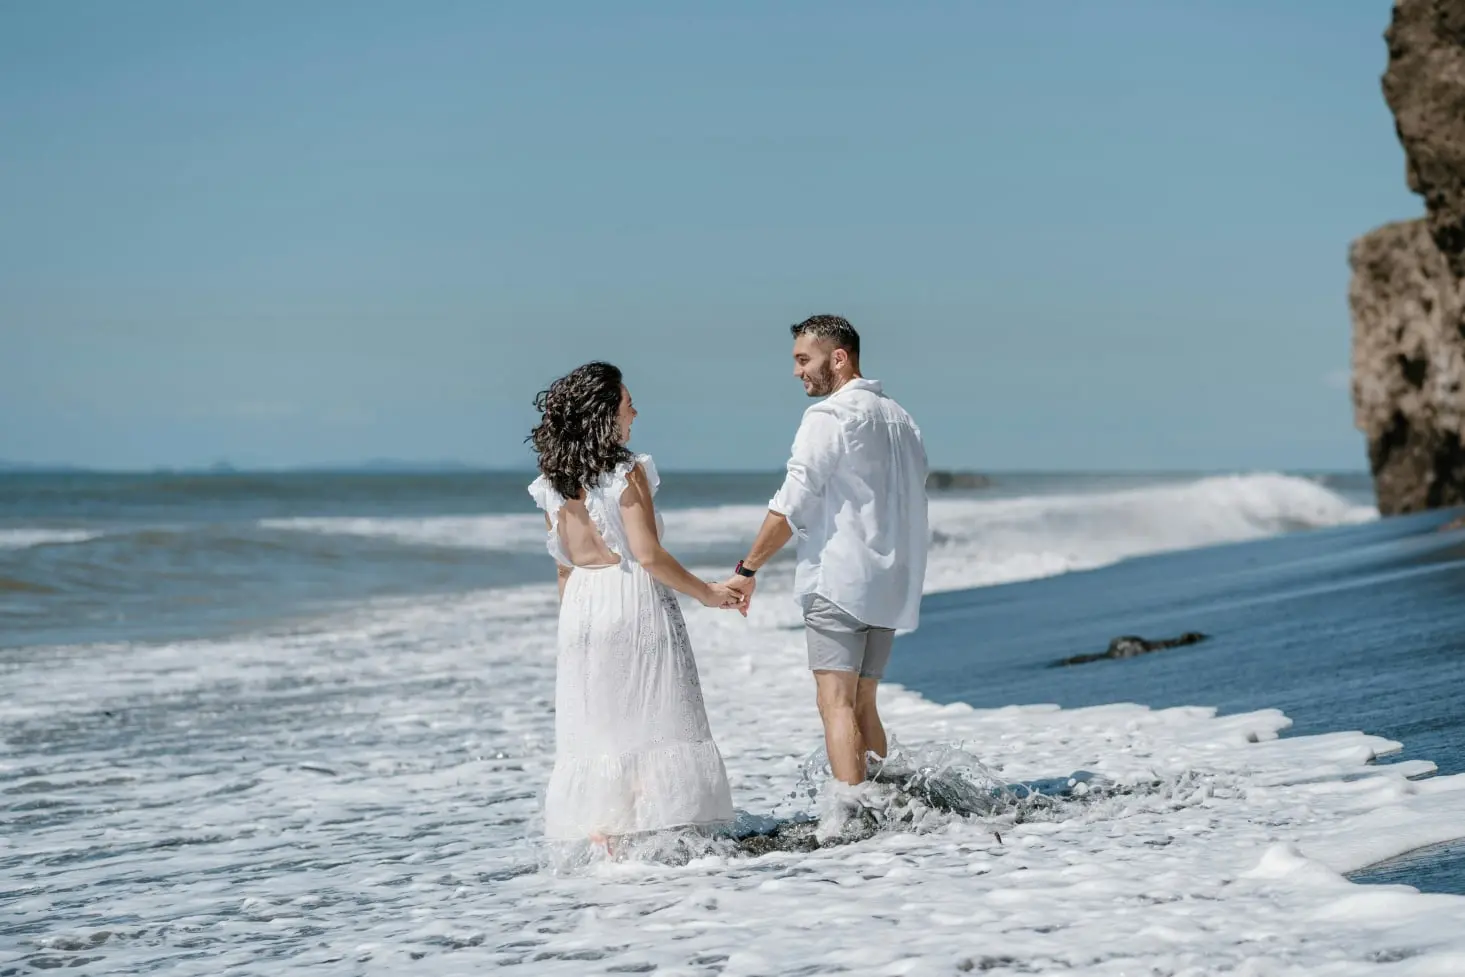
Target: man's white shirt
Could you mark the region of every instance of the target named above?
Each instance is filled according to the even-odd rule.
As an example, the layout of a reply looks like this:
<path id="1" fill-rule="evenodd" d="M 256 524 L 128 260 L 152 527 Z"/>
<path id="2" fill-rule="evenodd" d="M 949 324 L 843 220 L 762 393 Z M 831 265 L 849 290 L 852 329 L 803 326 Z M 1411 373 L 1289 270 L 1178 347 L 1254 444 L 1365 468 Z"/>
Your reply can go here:
<path id="1" fill-rule="evenodd" d="M 928 464 L 920 430 L 907 412 L 883 393 L 880 382 L 857 377 L 806 411 L 794 441 L 784 483 L 769 503 L 770 510 L 785 517 L 797 537 L 796 599 L 817 593 L 869 626 L 911 630 L 917 626 L 929 544 L 926 484 Z"/>

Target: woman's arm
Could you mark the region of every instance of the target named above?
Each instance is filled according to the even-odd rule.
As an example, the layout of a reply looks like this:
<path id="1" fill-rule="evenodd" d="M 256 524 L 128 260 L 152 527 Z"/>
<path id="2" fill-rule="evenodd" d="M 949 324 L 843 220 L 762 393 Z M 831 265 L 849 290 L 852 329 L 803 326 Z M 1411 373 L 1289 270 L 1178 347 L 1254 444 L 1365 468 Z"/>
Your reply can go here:
<path id="1" fill-rule="evenodd" d="M 556 561 L 557 575 L 557 580 L 559 595 L 559 600 L 563 601 L 565 589 L 573 567 L 571 567 Z M 546 526 L 548 530 L 553 530 L 554 526 L 547 512 L 545 518 Z"/>
<path id="2" fill-rule="evenodd" d="M 629 474 L 627 487 L 621 497 L 622 514 L 633 556 L 656 580 L 677 591 L 688 595 L 711 607 L 722 607 L 736 605 L 741 599 L 723 584 L 711 584 L 696 577 L 662 547 L 657 533 L 654 504 L 643 468 L 638 465 Z"/>

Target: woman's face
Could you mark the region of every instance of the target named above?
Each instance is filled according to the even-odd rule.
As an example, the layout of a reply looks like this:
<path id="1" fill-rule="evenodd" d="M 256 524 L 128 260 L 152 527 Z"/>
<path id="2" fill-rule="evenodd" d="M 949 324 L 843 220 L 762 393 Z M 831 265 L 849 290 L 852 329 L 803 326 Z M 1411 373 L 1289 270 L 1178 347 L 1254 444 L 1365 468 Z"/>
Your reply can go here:
<path id="1" fill-rule="evenodd" d="M 637 415 L 628 387 L 623 384 L 621 388 L 621 398 L 617 418 L 619 439 L 622 444 L 626 444 L 630 440 L 632 425 Z"/>

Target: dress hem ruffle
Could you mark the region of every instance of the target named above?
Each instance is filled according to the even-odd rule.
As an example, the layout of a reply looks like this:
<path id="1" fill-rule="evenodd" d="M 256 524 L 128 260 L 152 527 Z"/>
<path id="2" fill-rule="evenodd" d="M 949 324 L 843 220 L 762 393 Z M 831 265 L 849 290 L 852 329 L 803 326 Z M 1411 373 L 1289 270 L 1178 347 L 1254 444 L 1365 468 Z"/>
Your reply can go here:
<path id="1" fill-rule="evenodd" d="M 556 760 L 546 794 L 546 836 L 555 840 L 571 840 L 597 834 L 621 836 L 693 826 L 724 824 L 734 819 L 722 756 L 712 740 L 701 740 L 613 755 L 563 755 Z"/>

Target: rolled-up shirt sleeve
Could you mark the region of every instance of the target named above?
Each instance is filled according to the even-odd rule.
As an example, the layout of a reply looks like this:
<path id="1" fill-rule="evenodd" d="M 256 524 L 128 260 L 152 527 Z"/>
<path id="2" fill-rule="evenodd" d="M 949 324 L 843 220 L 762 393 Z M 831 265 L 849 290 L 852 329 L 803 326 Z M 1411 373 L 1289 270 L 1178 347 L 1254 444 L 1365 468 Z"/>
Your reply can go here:
<path id="1" fill-rule="evenodd" d="M 836 417 L 823 411 L 811 411 L 806 413 L 795 437 L 784 482 L 769 504 L 770 511 L 783 515 L 797 536 L 807 538 L 809 525 L 819 514 L 824 486 L 833 472 L 841 454 L 843 433 L 841 424 Z"/>

